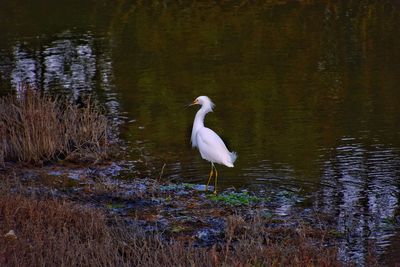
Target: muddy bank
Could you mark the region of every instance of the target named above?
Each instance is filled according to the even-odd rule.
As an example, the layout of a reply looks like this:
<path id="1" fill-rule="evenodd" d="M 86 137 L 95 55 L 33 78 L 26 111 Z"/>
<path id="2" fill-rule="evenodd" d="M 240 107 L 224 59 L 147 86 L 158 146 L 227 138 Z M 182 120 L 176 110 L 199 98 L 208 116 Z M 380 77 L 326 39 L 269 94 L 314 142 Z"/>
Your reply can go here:
<path id="1" fill-rule="evenodd" d="M 190 241 L 199 246 L 210 246 L 223 241 L 228 216 L 237 215 L 249 220 L 257 216 L 270 220 L 270 227 L 288 227 L 294 229 L 300 225 L 306 225 L 328 233 L 334 237 L 326 242 L 327 247 L 334 244 L 336 238 L 340 238 L 340 234 L 330 229 L 329 217 L 311 210 L 299 207 L 297 211 L 289 214 L 276 214 L 276 205 L 281 201 L 300 201 L 288 192 L 265 196 L 259 195 L 245 191 L 240 191 L 229 189 L 216 195 L 212 194 L 212 186 L 207 193 L 204 185 L 183 183 L 169 183 L 152 179 L 137 179 L 130 177 L 123 179 L 117 178 L 127 167 L 127 163 L 119 162 L 94 167 L 70 166 L 66 167 L 61 165 L 38 168 L 19 168 L 12 171 L 8 170 L 7 175 L 12 176 L 13 180 L 9 186 L 10 190 L 21 190 L 26 194 L 30 194 L 43 198 L 48 197 L 70 201 L 102 210 L 110 217 L 117 216 L 124 219 L 129 223 L 139 225 L 147 232 L 162 232 L 165 239 L 176 238 Z"/>

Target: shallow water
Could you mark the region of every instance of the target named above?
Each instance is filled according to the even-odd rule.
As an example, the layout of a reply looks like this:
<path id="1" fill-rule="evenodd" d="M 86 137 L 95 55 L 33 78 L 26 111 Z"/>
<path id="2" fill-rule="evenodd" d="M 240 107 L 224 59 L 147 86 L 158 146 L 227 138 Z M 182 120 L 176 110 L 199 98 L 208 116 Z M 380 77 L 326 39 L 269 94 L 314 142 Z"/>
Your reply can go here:
<path id="1" fill-rule="evenodd" d="M 341 256 L 364 263 L 370 241 L 377 246 L 379 254 L 394 261 L 400 261 L 395 251 L 399 249 L 400 133 L 400 67 L 399 5 L 394 1 L 341 1 L 302 1 L 298 2 L 272 1 L 268 4 L 249 4 L 233 1 L 222 4 L 182 2 L 178 5 L 167 1 L 151 1 L 141 4 L 130 1 L 34 1 L 6 1 L 0 2 L 0 95 L 18 89 L 18 84 L 25 82 L 55 94 L 70 94 L 77 100 L 84 95 L 92 95 L 104 104 L 117 123 L 122 123 L 121 137 L 129 143 L 128 152 L 143 176 L 159 176 L 165 163 L 162 179 L 202 183 L 206 181 L 210 166 L 190 146 L 190 129 L 197 108 L 183 109 L 185 105 L 199 95 L 208 95 L 216 104 L 215 112 L 207 116 L 206 125 L 215 130 L 239 156 L 234 169 L 219 167 L 220 187 L 247 188 L 261 193 L 288 192 L 304 199 L 303 203 L 283 202 L 277 213 L 286 213 L 295 205 L 302 205 L 336 215 L 337 230 L 347 237 L 341 244 Z"/>

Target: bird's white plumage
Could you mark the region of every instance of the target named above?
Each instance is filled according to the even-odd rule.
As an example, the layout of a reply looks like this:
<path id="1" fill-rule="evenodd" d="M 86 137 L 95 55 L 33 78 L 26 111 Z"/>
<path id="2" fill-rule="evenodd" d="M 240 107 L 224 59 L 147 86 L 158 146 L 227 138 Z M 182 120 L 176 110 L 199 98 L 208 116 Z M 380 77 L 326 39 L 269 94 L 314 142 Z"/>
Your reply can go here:
<path id="1" fill-rule="evenodd" d="M 224 165 L 228 167 L 234 167 L 233 163 L 236 160 L 237 156 L 235 152 L 229 152 L 229 151 L 221 138 L 212 130 L 204 126 L 204 121 L 205 115 L 213 110 L 214 105 L 211 101 L 207 96 L 200 96 L 195 100 L 193 104 L 198 104 L 202 106 L 200 110 L 197 113 L 193 125 L 191 140 L 193 148 L 197 146 L 203 159 L 210 161 L 212 163 L 216 163 Z"/>
<path id="2" fill-rule="evenodd" d="M 203 159 L 207 160 L 211 162 L 220 164 L 224 165 L 228 167 L 234 167 L 233 163 L 235 158 L 231 156 L 231 152 L 229 152 L 224 143 L 222 139 L 212 130 L 208 128 L 204 127 L 197 131 L 197 142 L 200 153 Z"/>

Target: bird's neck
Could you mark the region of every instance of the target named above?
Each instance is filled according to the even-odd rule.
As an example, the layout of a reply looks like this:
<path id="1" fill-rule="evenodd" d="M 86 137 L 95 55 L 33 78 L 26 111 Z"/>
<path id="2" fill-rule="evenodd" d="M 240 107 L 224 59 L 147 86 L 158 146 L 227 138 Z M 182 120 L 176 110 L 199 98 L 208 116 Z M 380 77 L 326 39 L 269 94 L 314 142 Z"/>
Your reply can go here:
<path id="1" fill-rule="evenodd" d="M 196 139 L 197 133 L 200 129 L 204 128 L 204 120 L 205 116 L 208 112 L 212 111 L 212 109 L 208 107 L 202 106 L 202 108 L 197 112 L 194 120 L 191 138 L 192 146 L 195 147 L 197 146 L 197 141 Z"/>
<path id="2" fill-rule="evenodd" d="M 198 130 L 201 128 L 204 128 L 204 121 L 205 115 L 211 111 L 211 110 L 207 108 L 204 106 L 202 106 L 202 107 L 196 114 L 193 125 L 193 130 L 197 131 Z"/>

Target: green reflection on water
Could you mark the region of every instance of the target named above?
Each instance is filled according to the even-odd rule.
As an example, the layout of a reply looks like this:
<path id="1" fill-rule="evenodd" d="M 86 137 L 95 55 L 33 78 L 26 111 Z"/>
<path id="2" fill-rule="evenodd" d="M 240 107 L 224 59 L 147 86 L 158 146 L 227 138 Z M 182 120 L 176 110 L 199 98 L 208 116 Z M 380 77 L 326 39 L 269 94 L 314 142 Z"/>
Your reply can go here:
<path id="1" fill-rule="evenodd" d="M 16 3 L 12 1 L 3 1 L 0 28 L 6 38 L 2 38 L 1 46 L 6 53 L 12 54 L 13 45 L 18 42 L 30 52 L 43 49 L 65 32 L 71 32 L 68 38 L 80 40 L 80 32 L 92 37 L 93 56 L 103 53 L 112 64 L 113 90 L 118 93 L 121 106 L 135 121 L 123 135 L 132 141 L 148 139 L 147 146 L 161 164 L 182 162 L 181 170 L 176 170 L 186 178 L 193 176 L 193 172 L 185 173 L 184 169 L 190 169 L 193 162 L 201 163 L 202 172 L 206 169 L 195 152 L 189 150 L 188 136 L 195 111 L 182 110 L 183 105 L 199 95 L 209 95 L 217 105 L 215 112 L 207 117 L 207 124 L 224 137 L 233 149 L 239 152 L 240 157 L 234 170 L 224 170 L 230 178 L 225 186 L 247 184 L 242 170 L 267 162 L 266 172 L 284 170 L 296 177 L 318 183 L 323 171 L 322 163 L 330 157 L 330 153 L 321 152 L 336 148 L 344 137 L 360 138 L 368 144 L 373 139 L 391 148 L 399 148 L 399 108 L 400 92 L 397 88 L 399 73 L 399 38 L 396 33 L 399 23 L 398 8 L 389 2 L 302 2 L 272 2 L 261 4 L 244 4 L 234 1 L 223 4 L 185 2 L 181 4 L 153 1 L 142 4 L 128 1 L 78 2 L 65 1 L 50 5 L 45 1 Z M 102 95 L 101 63 L 98 58 L 93 75 L 86 86 L 97 88 L 97 93 Z M 0 86 L 5 90 L 12 86 L 5 70 Z M 42 57 L 36 55 L 34 59 L 41 63 Z M 258 178 L 264 178 L 262 169 Z M 201 172 L 195 172 L 199 180 Z"/>
<path id="2" fill-rule="evenodd" d="M 387 53 L 396 49 L 400 39 L 392 37 L 400 21 L 393 11 L 378 4 L 350 3 L 346 4 L 318 4 L 306 5 L 292 3 L 278 6 L 250 6 L 243 8 L 222 8 L 210 5 L 181 8 L 152 9 L 143 7 L 124 17 L 116 39 L 120 48 L 115 51 L 115 71 L 123 74 L 115 79 L 123 97 L 123 106 L 146 128 L 137 131 L 137 125 L 132 125 L 130 131 L 134 138 L 148 139 L 162 159 L 175 161 L 189 156 L 193 162 L 196 156 L 184 151 L 194 112 L 181 110 L 183 105 L 199 95 L 210 95 L 217 105 L 216 112 L 207 116 L 207 124 L 227 138 L 233 149 L 239 151 L 238 171 L 227 171 L 229 176 L 238 176 L 241 169 L 257 165 L 259 160 L 281 163 L 307 179 L 320 179 L 321 149 L 330 149 L 338 146 L 342 137 L 351 136 L 369 139 L 378 138 L 380 142 L 391 144 L 398 148 L 399 94 L 396 85 L 399 79 L 398 52 Z"/>

